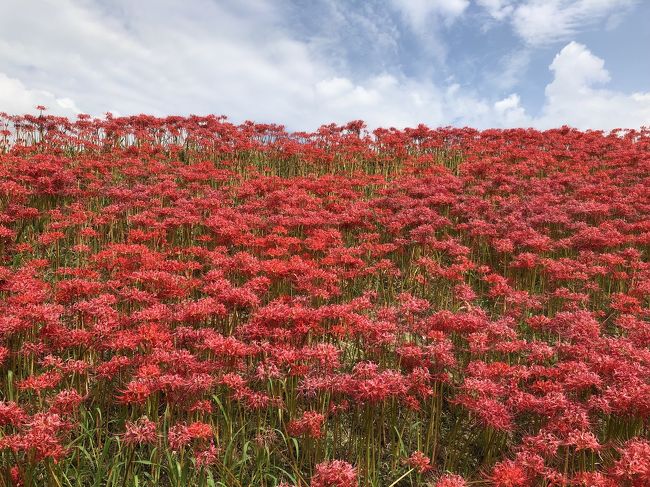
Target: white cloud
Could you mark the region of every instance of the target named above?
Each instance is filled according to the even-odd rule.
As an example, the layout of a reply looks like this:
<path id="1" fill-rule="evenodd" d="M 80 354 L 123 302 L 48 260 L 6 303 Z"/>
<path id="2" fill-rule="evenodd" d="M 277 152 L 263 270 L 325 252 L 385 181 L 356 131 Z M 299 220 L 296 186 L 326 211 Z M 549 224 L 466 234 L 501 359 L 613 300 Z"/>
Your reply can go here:
<path id="1" fill-rule="evenodd" d="M 490 16 L 497 20 L 502 20 L 509 16 L 512 12 L 514 8 L 512 4 L 512 0 L 476 0 L 477 4 L 482 7 L 486 9 Z"/>
<path id="2" fill-rule="evenodd" d="M 512 94 L 507 97 L 494 103 L 494 109 L 499 118 L 502 120 L 502 124 L 507 127 L 514 127 L 529 126 L 531 122 L 524 109 L 520 104 L 520 97 L 516 94 Z"/>
<path id="3" fill-rule="evenodd" d="M 628 8 L 635 4 L 638 0 L 526 0 L 522 2 L 516 2 L 512 0 L 477 0 L 477 3 L 485 9 L 491 17 L 498 21 L 509 19 L 516 34 L 528 44 L 534 46 L 548 44 L 569 38 L 581 30 L 588 28 L 604 20 L 609 28 L 616 26 Z"/>
<path id="4" fill-rule="evenodd" d="M 593 84 L 607 83 L 611 79 L 609 73 L 604 66 L 604 60 L 594 55 L 583 45 L 576 42 L 572 41 L 563 48 L 554 58 L 549 68 L 555 75 L 553 82 L 547 88 L 547 94 L 556 92 L 559 90 L 573 94 Z"/>
<path id="5" fill-rule="evenodd" d="M 502 90 L 509 90 L 517 84 L 525 75 L 531 60 L 531 54 L 529 49 L 521 49 L 512 52 L 502 58 L 499 62 L 498 68 L 487 75 L 488 80 L 496 87 Z"/>
<path id="6" fill-rule="evenodd" d="M 345 108 L 351 106 L 373 106 L 378 104 L 381 100 L 381 94 L 377 89 L 372 87 L 356 86 L 348 79 L 344 78 L 334 78 L 323 80 L 316 83 L 316 96 L 322 96 L 326 101 L 330 103 L 330 107 L 334 107 Z"/>
<path id="7" fill-rule="evenodd" d="M 20 80 L 12 78 L 1 72 L 0 73 L 0 111 L 13 114 L 24 114 L 29 113 L 34 114 L 36 105 L 45 105 L 48 109 L 48 113 L 59 115 L 70 116 L 75 115 L 81 112 L 75 104 L 70 98 L 58 98 L 53 94 L 48 91 L 42 90 L 36 90 L 27 88 Z"/>
<path id="8" fill-rule="evenodd" d="M 568 125 L 582 129 L 591 129 L 636 128 L 650 125 L 650 92 L 640 93 L 626 93 L 607 89 L 603 87 L 612 79 L 605 66 L 604 60 L 596 56 L 584 45 L 571 41 L 556 55 L 549 66 L 549 70 L 553 73 L 553 80 L 546 86 L 543 106 L 539 115 L 533 116 L 524 110 L 519 94 L 514 93 L 494 103 L 489 114 L 494 126 L 514 127 L 531 126 L 543 129 Z"/>
<path id="9" fill-rule="evenodd" d="M 434 58 L 439 67 L 445 67 L 448 55 L 447 43 L 444 36 L 445 28 L 451 27 L 464 13 L 470 4 L 469 0 L 387 0 L 399 13 L 406 24 L 419 38 L 419 48 L 425 60 L 429 55 Z"/>
<path id="10" fill-rule="evenodd" d="M 402 128 L 408 126 L 415 126 L 422 122 L 432 126 L 452 124 L 479 126 L 487 126 L 491 121 L 490 105 L 471 92 L 464 90 L 455 83 L 443 89 L 429 83 L 406 79 L 400 79 L 388 74 L 383 74 L 364 81 L 364 85 L 356 85 L 348 79 L 336 78 L 320 81 L 316 86 L 316 97 L 326 97 L 320 104 L 321 116 L 338 123 L 342 123 L 357 118 L 363 118 L 370 127 L 391 126 Z"/>
<path id="11" fill-rule="evenodd" d="M 490 104 L 471 91 L 456 85 L 448 86 L 406 77 L 399 72 L 380 72 L 358 79 L 334 66 L 306 41 L 296 40 L 283 26 L 284 20 L 272 2 L 250 0 L 239 2 L 234 9 L 208 0 L 180 3 L 168 0 L 148 1 L 113 0 L 109 2 L 64 0 L 39 2 L 35 0 L 5 0 L 0 8 L 0 69 L 34 86 L 45 86 L 59 98 L 62 108 L 75 105 L 65 98 L 73 99 L 82 110 L 98 116 L 110 110 L 124 114 L 141 113 L 164 114 L 213 113 L 230 115 L 235 122 L 247 119 L 285 124 L 294 129 L 313 129 L 324 123 L 340 123 L 362 118 L 371 126 L 414 126 L 421 122 L 434 126 L 451 124 L 490 125 Z M 466 8 L 467 1 L 435 2 L 435 15 L 451 19 Z M 37 93 L 29 101 L 29 107 L 42 102 Z M 25 111 L 8 104 L 6 111 Z M 430 11 L 421 4 L 423 16 Z M 53 98 L 43 95 L 46 105 Z"/>
<path id="12" fill-rule="evenodd" d="M 441 17 L 448 25 L 462 15 L 469 5 L 469 0 L 391 0 L 394 7 L 397 8 L 416 31 L 420 31 L 426 28 L 430 24 L 432 20 L 437 20 L 433 17 Z"/>
<path id="13" fill-rule="evenodd" d="M 186 3 L 169 0 L 56 0 L 5 0 L 0 3 L 0 111 L 19 113 L 33 110 L 34 105 L 47 105 L 52 113 L 71 115 L 81 111 L 100 116 L 107 111 L 122 114 L 227 114 L 237 123 L 247 119 L 284 124 L 295 130 L 312 130 L 325 123 L 365 119 L 369 126 L 464 125 L 483 127 L 534 125 L 546 127 L 568 123 L 583 127 L 604 128 L 614 125 L 633 126 L 648 122 L 649 93 L 629 94 L 608 91 L 597 86 L 609 80 L 603 61 L 578 44 L 568 44 L 551 64 L 555 79 L 546 87 L 546 102 L 539 118 L 526 113 L 516 92 L 499 101 L 479 94 L 471 88 L 452 81 L 434 83 L 422 77 L 407 77 L 395 67 L 357 76 L 313 46 L 308 39 L 298 39 L 289 32 L 275 2 L 241 0 L 227 9 L 223 3 L 201 0 Z M 512 90 L 518 71 L 528 63 L 527 54 L 504 61 L 502 90 Z M 467 2 L 436 3 L 434 14 L 418 3 L 424 15 L 457 16 L 463 13 Z M 508 6 L 502 2 L 493 8 Z"/>
<path id="14" fill-rule="evenodd" d="M 549 127 L 567 124 L 580 128 L 597 128 L 608 129 L 620 127 L 637 127 L 650 124 L 650 92 L 628 94 L 597 87 L 610 81 L 610 75 L 604 66 L 604 61 L 593 54 L 582 44 L 571 42 L 564 47 L 555 57 L 549 68 L 554 74 L 554 79 L 545 89 L 546 100 L 541 115 L 536 121 L 536 126 Z"/>

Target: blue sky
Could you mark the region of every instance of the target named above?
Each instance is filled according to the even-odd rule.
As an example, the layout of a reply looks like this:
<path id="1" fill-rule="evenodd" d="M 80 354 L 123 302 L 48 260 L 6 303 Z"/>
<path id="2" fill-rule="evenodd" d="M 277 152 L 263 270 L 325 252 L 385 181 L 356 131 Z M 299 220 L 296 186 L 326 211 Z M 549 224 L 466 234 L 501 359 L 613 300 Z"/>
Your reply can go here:
<path id="1" fill-rule="evenodd" d="M 606 129 L 650 125 L 650 28 L 650 1 L 640 0 L 286 0 L 0 0 L 0 112 L 33 113 L 35 104 L 47 105 L 51 113 L 72 116 L 81 112 L 99 116 L 109 111 L 115 114 L 225 114 L 234 122 L 250 120 L 283 124 L 290 130 L 312 130 L 325 123 L 364 119 L 370 126 L 403 127 L 424 123 L 432 127 L 447 125 L 485 127 L 535 126 L 542 129 L 566 124 L 582 128 Z"/>

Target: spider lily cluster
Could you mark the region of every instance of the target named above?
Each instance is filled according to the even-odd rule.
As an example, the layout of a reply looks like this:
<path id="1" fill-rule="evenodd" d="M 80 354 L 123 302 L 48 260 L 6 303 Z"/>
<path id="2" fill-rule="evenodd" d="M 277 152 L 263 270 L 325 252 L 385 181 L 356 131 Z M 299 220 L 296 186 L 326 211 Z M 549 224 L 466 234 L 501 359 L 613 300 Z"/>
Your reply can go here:
<path id="1" fill-rule="evenodd" d="M 383 486 L 650 486 L 650 133 L 646 131 L 583 132 L 572 130 L 379 129 L 369 134 L 361 122 L 324 126 L 315 133 L 288 133 L 281 126 L 246 123 L 235 126 L 222 117 L 135 117 L 71 120 L 43 115 L 0 117 L 0 487 L 161 485 L 322 487 Z"/>

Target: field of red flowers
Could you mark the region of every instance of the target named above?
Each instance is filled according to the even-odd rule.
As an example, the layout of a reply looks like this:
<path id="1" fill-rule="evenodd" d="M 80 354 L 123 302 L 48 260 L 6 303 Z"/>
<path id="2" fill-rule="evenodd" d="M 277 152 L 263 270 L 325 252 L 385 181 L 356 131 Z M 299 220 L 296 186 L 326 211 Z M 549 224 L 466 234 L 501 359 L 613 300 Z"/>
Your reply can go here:
<path id="1" fill-rule="evenodd" d="M 309 486 L 313 487 L 482 486 L 649 486 L 650 474 L 650 131 L 583 132 L 572 130 L 379 129 L 369 134 L 361 122 L 323 127 L 315 133 L 287 133 L 282 127 L 249 123 L 234 125 L 219 117 L 63 118 L 1 115 L 0 126 L 0 486 Z"/>

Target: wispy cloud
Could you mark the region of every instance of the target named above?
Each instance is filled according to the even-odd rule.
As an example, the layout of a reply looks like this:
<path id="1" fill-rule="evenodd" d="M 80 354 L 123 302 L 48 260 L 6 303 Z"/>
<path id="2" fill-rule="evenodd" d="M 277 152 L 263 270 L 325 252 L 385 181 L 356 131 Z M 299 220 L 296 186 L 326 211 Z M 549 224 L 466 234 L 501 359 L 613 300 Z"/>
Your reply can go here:
<path id="1" fill-rule="evenodd" d="M 429 27 L 431 23 L 441 18 L 445 23 L 450 24 L 463 14 L 470 4 L 469 0 L 391 0 L 392 4 L 399 10 L 414 29 L 421 31 Z"/>
<path id="2" fill-rule="evenodd" d="M 579 32 L 589 28 L 598 23 L 605 21 L 611 26 L 620 20 L 623 13 L 635 4 L 638 0 L 526 0 L 522 1 L 510 0 L 477 0 L 477 4 L 485 9 L 492 18 L 498 21 L 509 20 L 516 34 L 531 46 L 538 46 L 562 41 L 570 38 Z"/>
<path id="3" fill-rule="evenodd" d="M 531 54 L 530 50 L 525 48 L 512 51 L 500 59 L 497 69 L 493 70 L 489 73 L 489 78 L 494 86 L 501 90 L 509 90 L 519 83 L 525 76 L 531 60 Z"/>

